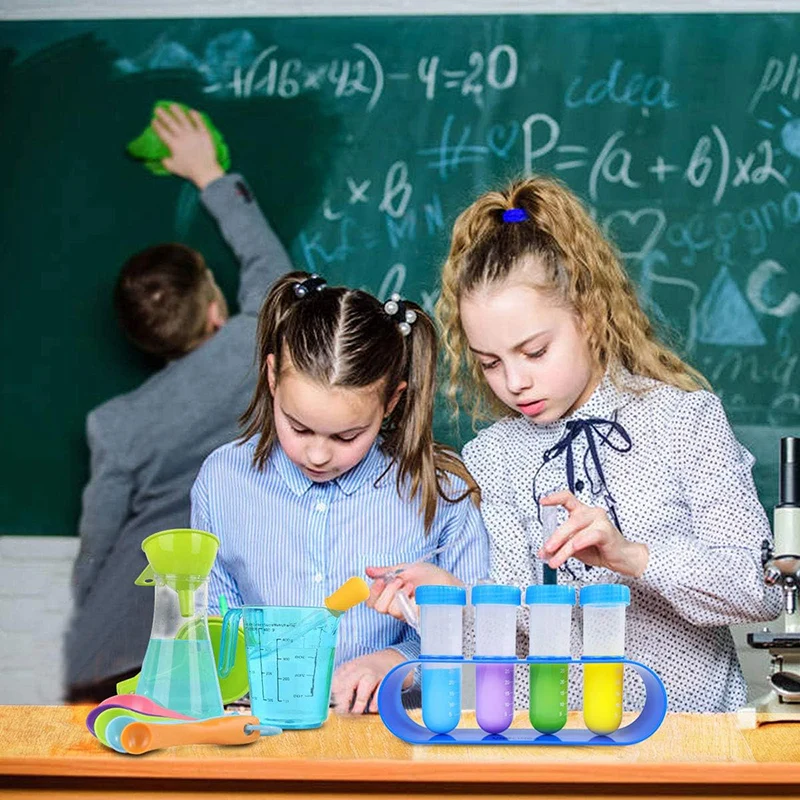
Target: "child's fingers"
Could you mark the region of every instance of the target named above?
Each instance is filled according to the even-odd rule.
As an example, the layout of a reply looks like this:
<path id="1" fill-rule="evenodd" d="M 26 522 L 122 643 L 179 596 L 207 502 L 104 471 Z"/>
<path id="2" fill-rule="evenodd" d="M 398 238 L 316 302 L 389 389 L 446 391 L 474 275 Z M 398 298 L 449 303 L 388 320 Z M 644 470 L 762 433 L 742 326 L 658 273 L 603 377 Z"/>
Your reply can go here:
<path id="1" fill-rule="evenodd" d="M 546 555 L 556 552 L 567 541 L 577 533 L 591 523 L 591 518 L 587 517 L 583 512 L 577 511 L 565 521 L 562 525 L 558 526 L 544 544 L 540 552 Z"/>
<path id="2" fill-rule="evenodd" d="M 198 111 L 194 109 L 189 109 L 189 116 L 193 125 L 196 129 L 204 131 L 207 130 L 204 122 L 201 115 Z"/>
<path id="3" fill-rule="evenodd" d="M 166 130 L 169 134 L 173 136 L 177 134 L 179 124 L 175 116 L 166 107 L 158 107 L 155 112 L 154 119 L 159 121 L 161 123 L 161 127 Z"/>
<path id="4" fill-rule="evenodd" d="M 154 117 L 152 121 L 152 126 L 163 142 L 169 146 L 174 142 L 175 136 L 174 129 L 170 127 L 169 123 L 165 123 L 161 117 Z"/>
<path id="5" fill-rule="evenodd" d="M 374 690 L 371 696 L 368 709 L 368 713 L 378 713 L 378 692 L 380 685 L 379 683 Z"/>
<path id="6" fill-rule="evenodd" d="M 373 693 L 379 682 L 372 673 L 367 673 L 360 678 L 355 688 L 355 695 L 351 710 L 351 714 L 363 714 L 367 708 Z"/>
<path id="7" fill-rule="evenodd" d="M 337 713 L 348 713 L 353 697 L 354 686 L 348 670 L 344 670 L 340 668 L 334 674 L 331 685 L 331 705 Z"/>
<path id="8" fill-rule="evenodd" d="M 387 614 L 387 613 L 402 619 L 402 614 L 395 604 L 393 608 L 393 602 L 397 593 L 403 585 L 402 581 L 395 579 L 386 585 L 384 589 L 374 603 L 373 608 L 380 613 Z"/>
<path id="9" fill-rule="evenodd" d="M 372 579 L 376 579 L 380 578 L 388 573 L 392 573 L 406 565 L 403 564 L 394 564 L 396 565 L 382 566 L 369 566 L 365 568 L 365 574 Z"/>
<path id="10" fill-rule="evenodd" d="M 413 588 L 423 585 L 438 584 L 458 586 L 463 586 L 463 583 L 456 578 L 453 574 L 442 568 L 429 562 L 417 562 L 408 565 L 399 576 L 411 590 L 408 594 L 413 594 Z"/>
<path id="11" fill-rule="evenodd" d="M 556 569 L 573 556 L 581 560 L 581 552 L 591 547 L 598 547 L 604 544 L 609 532 L 601 527 L 589 527 L 581 531 L 569 539 L 564 545 L 547 563 L 551 568 Z"/>
<path id="12" fill-rule="evenodd" d="M 581 507 L 586 506 L 578 500 L 572 492 L 564 490 L 539 498 L 539 504 L 545 506 L 556 506 L 560 505 L 565 507 L 568 512 L 571 513 Z"/>
<path id="13" fill-rule="evenodd" d="M 181 130 L 187 130 L 194 127 L 190 115 L 190 111 L 184 109 L 180 106 L 176 104 L 172 104 L 169 108 L 170 113 L 176 127 Z"/>
<path id="14" fill-rule="evenodd" d="M 376 602 L 386 587 L 386 582 L 381 579 L 376 579 L 370 584 L 369 589 L 370 594 L 366 601 L 367 607 L 374 608 Z"/>

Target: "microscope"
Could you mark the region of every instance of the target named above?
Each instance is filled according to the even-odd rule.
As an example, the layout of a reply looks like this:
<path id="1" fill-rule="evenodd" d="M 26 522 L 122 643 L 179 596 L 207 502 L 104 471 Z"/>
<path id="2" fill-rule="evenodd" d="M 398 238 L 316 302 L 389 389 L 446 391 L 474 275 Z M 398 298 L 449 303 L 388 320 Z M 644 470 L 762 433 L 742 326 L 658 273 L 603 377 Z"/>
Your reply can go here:
<path id="1" fill-rule="evenodd" d="M 767 627 L 761 632 L 748 634 L 747 640 L 751 647 L 769 650 L 771 658 L 769 681 L 771 689 L 767 694 L 754 702 L 753 706 L 740 711 L 740 721 L 747 727 L 767 722 L 786 721 L 800 721 L 800 601 L 798 597 L 800 590 L 800 437 L 781 438 L 780 452 L 779 501 L 774 511 L 774 543 L 772 547 L 766 539 L 762 546 L 762 559 L 765 583 L 770 586 L 779 585 L 783 589 L 784 605 L 784 633 L 773 633 Z"/>

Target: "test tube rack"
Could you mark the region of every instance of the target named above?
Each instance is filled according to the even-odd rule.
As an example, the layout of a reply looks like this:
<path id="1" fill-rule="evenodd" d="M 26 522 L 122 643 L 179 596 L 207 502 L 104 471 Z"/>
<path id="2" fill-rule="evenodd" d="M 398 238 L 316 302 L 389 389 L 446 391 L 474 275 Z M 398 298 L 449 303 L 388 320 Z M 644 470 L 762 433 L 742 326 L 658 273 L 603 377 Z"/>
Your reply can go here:
<path id="1" fill-rule="evenodd" d="M 637 717 L 627 725 L 610 734 L 598 735 L 585 728 L 563 729 L 556 733 L 542 733 L 532 728 L 509 728 L 501 733 L 488 733 L 480 728 L 456 728 L 448 733 L 435 733 L 410 718 L 402 703 L 402 683 L 410 671 L 419 665 L 443 664 L 448 666 L 485 665 L 486 661 L 475 659 L 452 660 L 427 657 L 401 663 L 388 672 L 380 686 L 378 694 L 378 711 L 385 725 L 397 737 L 412 744 L 533 745 L 632 745 L 647 739 L 661 726 L 667 710 L 667 699 L 665 687 L 656 673 L 644 664 L 622 658 L 594 659 L 565 659 L 560 663 L 583 666 L 601 661 L 620 663 L 632 669 L 642 678 L 646 691 L 645 703 Z M 528 659 L 510 659 L 509 663 L 526 667 L 538 663 L 553 663 L 551 659 L 529 657 Z"/>

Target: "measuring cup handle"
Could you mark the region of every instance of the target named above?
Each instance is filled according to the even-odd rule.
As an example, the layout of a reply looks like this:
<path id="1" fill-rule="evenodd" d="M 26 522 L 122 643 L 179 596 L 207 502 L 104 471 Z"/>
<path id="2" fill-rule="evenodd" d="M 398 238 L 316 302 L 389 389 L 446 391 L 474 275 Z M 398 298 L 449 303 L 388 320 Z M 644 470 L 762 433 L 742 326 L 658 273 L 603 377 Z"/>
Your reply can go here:
<path id="1" fill-rule="evenodd" d="M 226 678 L 230 673 L 233 668 L 235 662 L 239 623 L 242 615 L 242 608 L 228 610 L 223 617 L 217 669 L 219 677 Z"/>

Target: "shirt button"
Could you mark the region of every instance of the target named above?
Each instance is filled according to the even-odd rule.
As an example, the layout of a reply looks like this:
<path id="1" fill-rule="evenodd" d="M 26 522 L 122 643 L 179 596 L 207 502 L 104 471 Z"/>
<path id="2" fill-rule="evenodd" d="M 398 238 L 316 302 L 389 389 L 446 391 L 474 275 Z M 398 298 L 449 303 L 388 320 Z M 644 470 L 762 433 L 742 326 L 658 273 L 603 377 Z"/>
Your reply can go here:
<path id="1" fill-rule="evenodd" d="M 584 487 L 584 482 L 581 480 L 577 480 L 574 485 L 576 491 L 579 492 L 583 491 Z"/>
<path id="2" fill-rule="evenodd" d="M 315 508 L 317 512 L 322 512 L 326 511 L 328 507 L 326 503 L 321 501 L 316 504 Z"/>
<path id="3" fill-rule="evenodd" d="M 315 574 L 313 579 L 316 583 L 320 583 L 322 582 L 323 578 L 322 574 L 318 573 L 316 574 Z"/>

